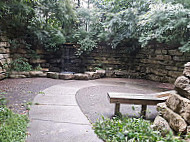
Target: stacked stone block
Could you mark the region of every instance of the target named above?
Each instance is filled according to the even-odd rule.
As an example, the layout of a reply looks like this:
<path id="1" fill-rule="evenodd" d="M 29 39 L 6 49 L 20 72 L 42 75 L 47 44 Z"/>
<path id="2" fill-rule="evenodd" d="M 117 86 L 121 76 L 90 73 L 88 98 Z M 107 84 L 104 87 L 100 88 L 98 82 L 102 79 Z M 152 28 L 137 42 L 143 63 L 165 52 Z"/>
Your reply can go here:
<path id="1" fill-rule="evenodd" d="M 157 109 L 159 113 L 159 115 L 155 120 L 154 124 L 159 128 L 160 128 L 160 125 L 165 124 L 161 129 L 170 130 L 172 129 L 174 132 L 179 133 L 186 133 L 190 132 L 190 88 L 190 62 L 188 62 L 185 66 L 183 73 L 183 75 L 178 77 L 175 82 L 174 84 L 175 86 L 176 93 L 174 93 L 170 96 L 168 98 L 165 103 L 161 103 L 157 105 Z"/>
<path id="2" fill-rule="evenodd" d="M 9 44 L 6 39 L 6 38 L 1 36 L 0 39 L 0 80 L 4 79 L 6 76 L 5 64 L 8 63 L 10 63 L 10 59 L 11 61 L 10 57 L 10 53 Z"/>
<path id="3" fill-rule="evenodd" d="M 107 77 L 117 77 L 136 78 L 140 78 L 147 79 L 155 81 L 164 82 L 174 83 L 177 77 L 181 75 L 183 70 L 183 65 L 187 62 L 188 62 L 190 58 L 190 54 L 188 53 L 183 53 L 178 50 L 178 47 L 167 47 L 163 45 L 157 45 L 155 44 L 142 48 L 134 53 L 130 54 L 127 52 L 128 46 L 119 47 L 115 49 L 109 48 L 110 47 L 101 46 L 93 50 L 91 54 L 84 55 L 84 60 L 82 61 L 84 65 L 86 70 L 92 70 L 96 67 L 99 67 L 104 69 L 108 71 Z"/>

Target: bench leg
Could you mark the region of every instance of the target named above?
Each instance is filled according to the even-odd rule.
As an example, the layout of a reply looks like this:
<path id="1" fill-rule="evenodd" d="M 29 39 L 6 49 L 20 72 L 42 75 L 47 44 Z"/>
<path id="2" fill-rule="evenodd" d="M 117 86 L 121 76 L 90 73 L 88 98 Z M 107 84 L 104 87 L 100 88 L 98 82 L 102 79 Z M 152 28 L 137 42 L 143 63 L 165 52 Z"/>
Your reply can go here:
<path id="1" fill-rule="evenodd" d="M 117 103 L 115 105 L 115 110 L 114 115 L 117 115 L 120 111 L 120 105 L 121 104 Z"/>
<path id="2" fill-rule="evenodd" d="M 146 119 L 146 113 L 147 105 L 142 105 L 141 114 L 142 118 L 145 119 Z"/>

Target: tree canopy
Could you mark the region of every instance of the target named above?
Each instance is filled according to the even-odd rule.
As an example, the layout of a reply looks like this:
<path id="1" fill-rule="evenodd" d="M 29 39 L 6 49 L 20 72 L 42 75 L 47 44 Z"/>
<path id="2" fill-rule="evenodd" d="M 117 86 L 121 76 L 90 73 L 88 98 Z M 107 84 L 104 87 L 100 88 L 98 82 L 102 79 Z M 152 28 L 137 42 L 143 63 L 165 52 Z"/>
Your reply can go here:
<path id="1" fill-rule="evenodd" d="M 62 44 L 68 42 L 77 43 L 81 45 L 81 47 L 78 53 L 80 54 L 86 51 L 89 51 L 96 47 L 100 43 L 106 44 L 115 48 L 125 42 L 131 45 L 130 50 L 137 47 L 143 47 L 152 42 L 152 41 L 160 43 L 179 46 L 182 51 L 186 52 L 190 51 L 190 40 L 189 36 L 190 22 L 190 4 L 189 0 L 109 0 L 88 0 L 88 5 L 90 4 L 94 6 L 83 7 L 80 1 L 76 4 L 69 0 L 13 0 L 9 1 L 5 0 L 0 0 L 0 30 L 8 36 L 13 47 L 18 47 L 22 44 L 29 48 L 41 46 L 48 50 L 56 50 Z"/>

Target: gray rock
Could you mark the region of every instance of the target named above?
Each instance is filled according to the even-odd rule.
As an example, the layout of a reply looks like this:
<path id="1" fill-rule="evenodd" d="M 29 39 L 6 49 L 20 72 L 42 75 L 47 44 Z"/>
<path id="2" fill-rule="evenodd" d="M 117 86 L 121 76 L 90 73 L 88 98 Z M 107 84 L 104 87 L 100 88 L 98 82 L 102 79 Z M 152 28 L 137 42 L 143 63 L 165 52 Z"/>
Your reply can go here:
<path id="1" fill-rule="evenodd" d="M 9 78 L 14 78 L 12 79 L 16 78 L 14 79 L 19 78 L 26 78 L 26 76 L 24 75 L 9 75 Z"/>
<path id="2" fill-rule="evenodd" d="M 175 89 L 180 95 L 185 97 L 189 99 L 190 99 L 190 81 L 187 77 L 183 76 L 181 76 L 177 78 L 174 84 L 175 85 Z"/>
<path id="3" fill-rule="evenodd" d="M 162 136 L 163 135 L 166 135 L 167 133 L 172 132 L 172 130 L 169 125 L 167 121 L 162 117 L 161 116 L 157 116 L 154 121 L 153 125 L 155 126 L 154 129 L 161 131 Z"/>
<path id="4" fill-rule="evenodd" d="M 184 67 L 183 75 L 187 77 L 190 77 L 190 62 L 189 62 L 185 64 Z"/>
<path id="5" fill-rule="evenodd" d="M 115 77 L 115 72 L 111 70 L 106 70 L 106 74 L 105 72 L 106 77 Z"/>
<path id="6" fill-rule="evenodd" d="M 88 76 L 90 75 L 79 73 L 75 74 L 74 75 L 74 79 L 79 80 L 89 80 L 90 77 Z"/>
<path id="7" fill-rule="evenodd" d="M 187 126 L 187 133 L 190 133 L 190 126 Z"/>
<path id="8" fill-rule="evenodd" d="M 55 72 L 48 72 L 47 75 L 48 78 L 59 79 L 59 73 Z"/>
<path id="9" fill-rule="evenodd" d="M 7 78 L 5 77 L 7 76 L 3 73 L 1 73 L 0 76 L 0 80 Z"/>
<path id="10" fill-rule="evenodd" d="M 60 73 L 59 75 L 59 79 L 67 80 L 71 80 L 74 79 L 74 75 L 72 74 L 68 74 Z"/>
<path id="11" fill-rule="evenodd" d="M 101 78 L 101 74 L 96 72 L 85 72 L 85 75 L 86 73 L 89 77 L 89 79 L 96 79 Z"/>
<path id="12" fill-rule="evenodd" d="M 166 104 L 169 108 L 184 118 L 187 123 L 190 124 L 190 100 L 180 96 L 181 95 L 174 94 L 172 95 L 167 99 Z"/>
<path id="13" fill-rule="evenodd" d="M 100 77 L 104 77 L 106 75 L 106 71 L 104 70 L 96 70 L 96 73 L 100 75 Z"/>
<path id="14" fill-rule="evenodd" d="M 19 75 L 25 75 L 26 77 L 30 77 L 30 73 L 28 72 L 18 72 Z"/>
<path id="15" fill-rule="evenodd" d="M 43 76 L 43 72 L 41 71 L 31 71 L 29 72 L 31 77 L 39 77 Z"/>
<path id="16" fill-rule="evenodd" d="M 30 77 L 30 73 L 28 72 L 23 72 L 25 71 L 22 72 L 12 71 L 11 70 L 10 75 L 25 75 L 26 77 Z"/>
<path id="17" fill-rule="evenodd" d="M 177 132 L 185 132 L 187 127 L 187 124 L 183 118 L 178 114 L 174 112 L 169 108 L 167 107 L 165 103 L 159 103 L 157 106 L 157 110 L 162 117 L 167 121 L 172 129 Z"/>

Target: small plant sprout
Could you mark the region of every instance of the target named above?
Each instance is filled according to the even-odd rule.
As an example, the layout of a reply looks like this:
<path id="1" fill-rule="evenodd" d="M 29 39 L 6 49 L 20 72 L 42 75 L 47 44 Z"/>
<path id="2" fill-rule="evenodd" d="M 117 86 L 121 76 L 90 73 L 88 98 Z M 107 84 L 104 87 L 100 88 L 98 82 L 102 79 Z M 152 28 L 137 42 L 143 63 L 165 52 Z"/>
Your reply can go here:
<path id="1" fill-rule="evenodd" d="M 45 93 L 41 91 L 39 92 L 38 93 L 38 94 L 42 94 L 45 95 Z"/>
<path id="2" fill-rule="evenodd" d="M 39 105 L 41 104 L 36 102 L 34 105 Z"/>

